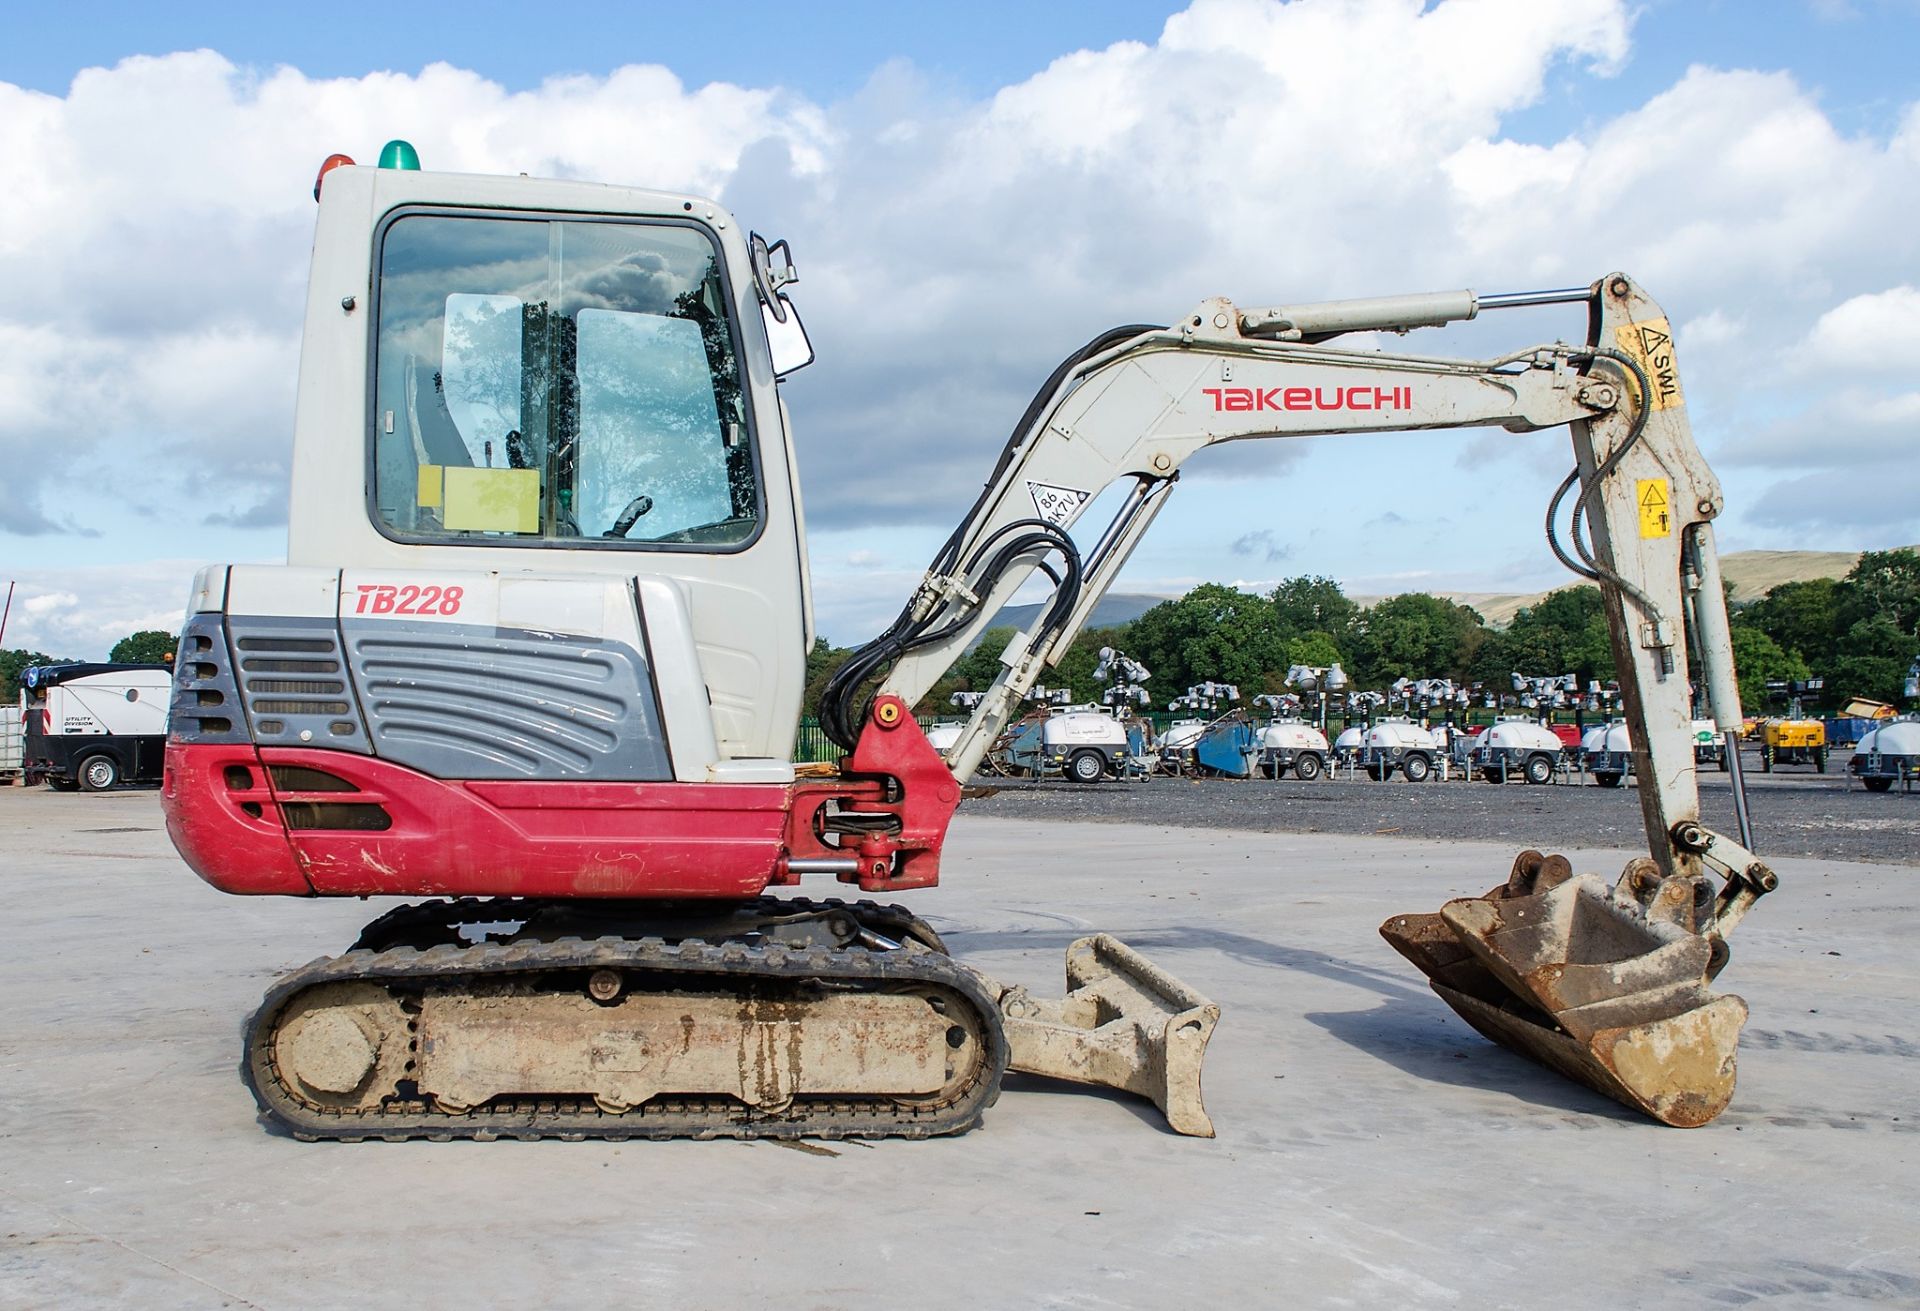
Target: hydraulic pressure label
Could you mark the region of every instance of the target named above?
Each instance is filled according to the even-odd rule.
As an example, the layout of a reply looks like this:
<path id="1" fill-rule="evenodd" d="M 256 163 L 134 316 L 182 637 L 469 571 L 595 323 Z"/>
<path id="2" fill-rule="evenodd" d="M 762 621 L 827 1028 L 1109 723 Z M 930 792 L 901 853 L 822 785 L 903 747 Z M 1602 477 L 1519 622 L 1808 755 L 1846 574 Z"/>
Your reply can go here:
<path id="1" fill-rule="evenodd" d="M 1642 322 L 1622 325 L 1616 328 L 1616 336 L 1621 348 L 1643 366 L 1652 388 L 1651 410 L 1657 411 L 1683 404 L 1669 321 L 1663 317 Z"/>
<path id="2" fill-rule="evenodd" d="M 1670 484 L 1667 478 L 1639 479 L 1636 484 L 1636 493 L 1639 515 L 1640 537 L 1644 539 L 1665 538 L 1671 536 Z"/>

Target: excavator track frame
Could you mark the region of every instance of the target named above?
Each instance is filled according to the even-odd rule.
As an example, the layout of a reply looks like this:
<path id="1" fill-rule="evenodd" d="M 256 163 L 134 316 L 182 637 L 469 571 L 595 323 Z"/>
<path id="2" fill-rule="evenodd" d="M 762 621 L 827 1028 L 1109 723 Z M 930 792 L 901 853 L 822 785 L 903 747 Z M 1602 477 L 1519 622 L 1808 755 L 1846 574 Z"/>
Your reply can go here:
<path id="1" fill-rule="evenodd" d="M 796 947 L 780 942 L 609 935 L 394 947 L 379 951 L 362 948 L 315 961 L 277 980 L 247 1025 L 242 1073 L 264 1116 L 302 1140 L 568 1140 L 931 1137 L 966 1132 L 997 1099 L 1010 1051 L 996 996 L 983 976 L 919 941 Z M 788 1104 L 762 1109 L 730 1096 L 662 1094 L 626 1110 L 608 1110 L 589 1093 L 539 1092 L 499 1096 L 465 1110 L 445 1111 L 412 1079 L 396 1078 L 371 1106 L 343 1107 L 300 1088 L 276 1055 L 281 1022 L 319 989 L 371 988 L 391 998 L 402 1011 L 438 985 L 463 996 L 525 985 L 529 996 L 576 996 L 596 971 L 644 972 L 651 996 L 690 989 L 790 1011 L 811 993 L 862 996 L 908 991 L 931 993 L 967 1013 L 949 1017 L 976 1035 L 974 1063 L 937 1095 L 795 1095 Z M 440 924 L 481 924 L 524 920 L 528 908 L 515 902 L 447 902 Z M 747 905 L 852 912 L 863 922 L 892 928 L 911 918 L 897 908 L 766 898 Z M 418 1024 L 406 1038 L 417 1057 Z M 432 924 L 431 914 L 418 914 L 415 925 Z"/>

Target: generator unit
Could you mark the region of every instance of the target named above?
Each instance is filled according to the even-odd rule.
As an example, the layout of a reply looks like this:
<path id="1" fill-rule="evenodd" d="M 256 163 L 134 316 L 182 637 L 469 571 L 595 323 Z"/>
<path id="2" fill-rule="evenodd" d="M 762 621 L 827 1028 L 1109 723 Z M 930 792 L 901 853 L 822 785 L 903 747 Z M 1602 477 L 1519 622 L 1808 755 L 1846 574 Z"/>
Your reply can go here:
<path id="1" fill-rule="evenodd" d="M 1618 787 L 1634 770 L 1630 730 L 1624 720 L 1615 720 L 1589 729 L 1583 739 L 1580 754 L 1581 766 L 1593 776 L 1598 785 L 1609 788 Z"/>
<path id="2" fill-rule="evenodd" d="M 1908 717 L 1879 723 L 1863 735 L 1848 762 L 1848 773 L 1859 778 L 1869 791 L 1887 792 L 1896 780 L 1920 781 L 1920 717 Z"/>
<path id="3" fill-rule="evenodd" d="M 1563 754 L 1563 744 L 1558 736 L 1531 716 L 1519 716 L 1499 720 L 1483 732 L 1469 756 L 1469 765 L 1491 783 L 1505 783 L 1510 775 L 1522 778 L 1528 785 L 1550 784 Z"/>

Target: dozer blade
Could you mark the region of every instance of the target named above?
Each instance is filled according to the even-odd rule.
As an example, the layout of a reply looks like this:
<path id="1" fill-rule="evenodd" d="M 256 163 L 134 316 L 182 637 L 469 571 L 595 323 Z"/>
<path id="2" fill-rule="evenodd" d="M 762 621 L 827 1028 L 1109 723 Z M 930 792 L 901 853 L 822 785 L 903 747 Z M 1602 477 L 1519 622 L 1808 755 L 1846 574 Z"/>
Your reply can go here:
<path id="1" fill-rule="evenodd" d="M 1565 858 L 1523 852 L 1508 883 L 1482 897 L 1453 900 L 1435 914 L 1396 916 L 1381 926 L 1385 939 L 1426 974 L 1436 993 L 1483 1035 L 1669 1125 L 1695 1128 L 1724 1111 L 1734 1091 L 1736 1046 L 1748 1009 L 1738 996 L 1716 994 L 1707 985 L 1725 959 L 1724 942 L 1695 930 L 1696 919 L 1712 909 L 1701 884 L 1685 878 L 1663 878 L 1646 858 L 1631 862 L 1615 889 L 1594 875 L 1573 876 Z"/>
<path id="2" fill-rule="evenodd" d="M 1180 1134 L 1212 1138 L 1215 1132 L 1202 1100 L 1201 1075 L 1205 1052 L 1220 1013 L 1218 1006 L 1115 938 L 1102 934 L 1074 941 L 1066 953 L 1067 995 L 1059 1001 L 1036 999 L 1024 989 L 987 982 L 998 998 L 1009 1046 L 1011 1069 L 1063 1080 L 1123 1089 L 1148 1098 L 1165 1113 L 1171 1129 Z"/>

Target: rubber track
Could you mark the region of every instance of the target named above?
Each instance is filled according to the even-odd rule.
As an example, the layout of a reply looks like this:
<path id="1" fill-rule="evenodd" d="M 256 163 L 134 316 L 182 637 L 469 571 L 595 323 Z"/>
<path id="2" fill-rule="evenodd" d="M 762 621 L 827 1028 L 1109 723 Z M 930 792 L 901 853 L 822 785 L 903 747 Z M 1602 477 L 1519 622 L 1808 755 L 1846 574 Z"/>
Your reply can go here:
<path id="1" fill-rule="evenodd" d="M 644 1139 L 929 1137 L 967 1132 L 997 1098 L 1009 1054 L 996 1003 L 978 974 L 937 952 L 917 949 L 883 952 L 687 940 L 605 937 L 350 952 L 317 960 L 277 980 L 248 1024 L 242 1073 L 264 1115 L 303 1140 L 515 1139 L 612 1140 Z M 501 1099 L 458 1115 L 436 1111 L 427 1099 L 391 1100 L 372 1111 L 342 1111 L 310 1104 L 282 1080 L 272 1057 L 272 1024 L 300 991 L 320 984 L 363 981 L 426 985 L 605 967 L 628 968 L 688 976 L 691 982 L 841 981 L 863 984 L 925 983 L 947 988 L 975 1009 L 986 1049 L 977 1077 L 942 1103 L 901 1103 L 882 1098 L 799 1098 L 777 1114 L 758 1111 L 732 1098 L 662 1096 L 625 1112 L 602 1112 L 590 1098 L 540 1097 Z"/>

